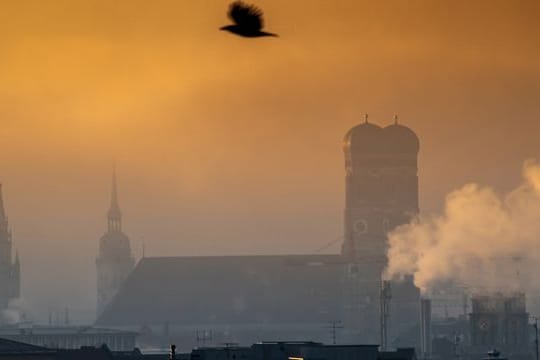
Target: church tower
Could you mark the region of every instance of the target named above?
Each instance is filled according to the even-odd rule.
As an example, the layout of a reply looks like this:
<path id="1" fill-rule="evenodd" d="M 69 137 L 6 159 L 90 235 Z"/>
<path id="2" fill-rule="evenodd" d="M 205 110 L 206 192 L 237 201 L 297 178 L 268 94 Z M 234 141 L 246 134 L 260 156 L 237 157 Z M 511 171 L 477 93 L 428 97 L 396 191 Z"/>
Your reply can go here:
<path id="1" fill-rule="evenodd" d="M 349 264 L 348 275 L 349 307 L 352 311 L 351 317 L 358 321 L 352 326 L 366 331 L 359 337 L 363 341 L 380 341 L 377 330 L 381 322 L 379 316 L 382 279 L 382 275 L 387 263 L 387 233 L 396 227 L 409 222 L 418 212 L 418 191 L 417 158 L 419 147 L 419 140 L 415 133 L 408 127 L 398 124 L 396 116 L 394 123 L 384 128 L 369 122 L 366 114 L 365 121 L 349 130 L 344 139 L 346 195 L 344 217 L 344 241 L 342 245 L 342 254 Z M 410 298 L 420 296 L 410 277 L 406 286 L 400 284 L 394 289 Z M 395 292 L 392 297 L 397 298 Z"/>
<path id="2" fill-rule="evenodd" d="M 97 273 L 97 311 L 99 316 L 106 306 L 113 298 L 123 282 L 130 273 L 134 266 L 135 262 L 131 251 L 129 238 L 122 231 L 122 216 L 118 202 L 117 189 L 116 171 L 113 171 L 112 182 L 111 200 L 110 207 L 107 213 L 107 231 L 101 238 L 99 244 L 99 253 L 96 261 Z"/>
<path id="3" fill-rule="evenodd" d="M 352 261 L 369 260 L 385 262 L 387 247 L 387 233 L 396 227 L 409 222 L 418 212 L 418 192 L 417 159 L 419 148 L 419 139 L 412 130 L 398 123 L 396 118 L 394 124 L 382 128 L 377 125 L 369 123 L 366 116 L 365 122 L 352 128 L 346 135 L 344 139 L 345 168 L 346 172 L 346 193 L 344 241 L 341 253 Z"/>
<path id="4" fill-rule="evenodd" d="M 10 300 L 18 298 L 20 295 L 20 264 L 18 254 L 15 255 L 15 259 L 13 259 L 12 250 L 12 233 L 9 227 L 8 219 L 6 215 L 3 201 L 2 188 L 0 183 L 0 311 L 4 310 L 8 307 Z M 1 322 L 5 319 L 0 319 Z"/>

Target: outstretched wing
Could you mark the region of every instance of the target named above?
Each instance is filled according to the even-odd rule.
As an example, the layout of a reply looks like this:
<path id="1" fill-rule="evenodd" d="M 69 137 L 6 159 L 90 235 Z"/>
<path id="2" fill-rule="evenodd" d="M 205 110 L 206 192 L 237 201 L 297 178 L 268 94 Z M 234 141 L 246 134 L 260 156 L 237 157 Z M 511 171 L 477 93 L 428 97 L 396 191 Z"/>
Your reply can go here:
<path id="1" fill-rule="evenodd" d="M 240 0 L 237 0 L 230 4 L 228 15 L 231 20 L 237 25 L 249 31 L 255 32 L 260 31 L 263 27 L 263 12 L 256 6 L 247 4 Z"/>

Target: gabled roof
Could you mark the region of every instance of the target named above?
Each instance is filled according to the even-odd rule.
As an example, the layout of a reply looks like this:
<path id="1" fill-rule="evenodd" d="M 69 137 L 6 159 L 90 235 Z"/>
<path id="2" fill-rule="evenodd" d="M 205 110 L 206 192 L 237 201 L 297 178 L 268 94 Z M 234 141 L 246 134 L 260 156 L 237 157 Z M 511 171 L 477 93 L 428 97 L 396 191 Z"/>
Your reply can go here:
<path id="1" fill-rule="evenodd" d="M 14 353 L 23 354 L 28 354 L 33 353 L 31 354 L 44 353 L 54 353 L 54 351 L 44 347 L 32 345 L 16 341 L 0 338 L 0 355 L 11 354 L 16 354 Z"/>
<path id="2" fill-rule="evenodd" d="M 316 323 L 335 319 L 339 310 L 343 264 L 341 255 L 272 255 L 268 256 L 229 256 L 144 258 L 139 262 L 118 293 L 99 318 L 96 324 L 102 326 L 136 326 L 168 323 L 186 325 L 199 324 Z"/>

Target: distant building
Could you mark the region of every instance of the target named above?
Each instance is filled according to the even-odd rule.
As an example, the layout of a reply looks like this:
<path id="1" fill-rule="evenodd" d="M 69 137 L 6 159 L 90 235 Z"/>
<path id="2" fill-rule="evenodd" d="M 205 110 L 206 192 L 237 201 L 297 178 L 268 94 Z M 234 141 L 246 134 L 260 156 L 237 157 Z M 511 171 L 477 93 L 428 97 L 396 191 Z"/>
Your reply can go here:
<path id="1" fill-rule="evenodd" d="M 354 127 L 346 133 L 344 140 L 345 168 L 346 172 L 345 217 L 345 237 L 342 248 L 342 254 L 366 271 L 365 276 L 380 282 L 380 276 L 386 264 L 387 242 L 387 233 L 399 225 L 406 224 L 419 213 L 418 196 L 417 156 L 419 149 L 419 140 L 414 131 L 396 122 L 384 128 L 368 122 L 366 117 L 365 122 Z"/>
<path id="2" fill-rule="evenodd" d="M 365 121 L 349 130 L 344 139 L 345 171 L 346 190 L 345 197 L 344 242 L 342 248 L 342 255 L 349 263 L 347 278 L 350 303 L 354 304 L 347 317 L 349 329 L 357 329 L 358 333 L 356 337 L 363 341 L 380 342 L 380 299 L 382 275 L 387 263 L 387 233 L 400 225 L 408 223 L 419 212 L 418 193 L 417 159 L 419 148 L 419 139 L 411 129 L 398 123 L 396 117 L 394 124 L 382 128 L 369 122 L 366 114 Z M 407 330 L 419 319 L 420 291 L 414 285 L 412 276 L 408 276 L 401 282 L 394 282 L 391 287 L 391 295 L 388 318 L 388 334 L 390 339 Z"/>
<path id="3" fill-rule="evenodd" d="M 110 302 L 134 267 L 135 261 L 132 254 L 129 237 L 122 232 L 122 214 L 118 202 L 116 173 L 114 170 L 112 178 L 112 187 L 110 207 L 107 214 L 107 231 L 101 238 L 99 244 L 99 253 L 96 261 L 97 273 L 97 310 L 98 316 L 102 312 L 105 306 Z"/>
<path id="4" fill-rule="evenodd" d="M 100 347 L 105 344 L 110 349 L 116 351 L 128 351 L 133 350 L 135 346 L 137 333 L 133 332 L 91 327 L 87 326 L 53 326 L 31 325 L 27 326 L 23 324 L 12 326 L 7 326 L 0 328 L 0 338 L 52 349 L 77 349 L 87 346 Z"/>
<path id="5" fill-rule="evenodd" d="M 486 295 L 477 295 L 472 298 L 472 312 L 470 315 L 470 330 L 472 351 L 476 353 L 484 353 L 492 349 L 497 349 L 503 351 L 503 353 L 511 357 L 517 355 L 530 353 L 530 344 L 529 332 L 530 328 L 528 324 L 529 315 L 526 311 L 525 295 L 521 293 L 506 295 L 499 293 Z"/>
<path id="6" fill-rule="evenodd" d="M 18 298 L 20 295 L 20 264 L 18 254 L 15 255 L 15 259 L 13 259 L 12 248 L 12 233 L 8 222 L 8 218 L 5 211 L 1 185 L 0 183 L 0 313 L 0 323 L 12 321 L 6 311 L 11 300 Z"/>
<path id="7" fill-rule="evenodd" d="M 335 329 L 338 342 L 380 343 L 381 337 L 381 323 L 380 302 L 382 273 L 386 265 L 387 232 L 399 225 L 406 223 L 418 213 L 418 193 L 417 160 L 419 140 L 412 130 L 396 123 L 385 128 L 366 122 L 351 129 L 346 135 L 344 141 L 346 180 L 346 197 L 343 246 L 341 254 L 327 255 L 221 256 L 144 258 L 138 264 L 115 297 L 105 308 L 96 321 L 98 326 L 137 330 L 141 332 L 140 340 L 162 345 L 173 342 L 187 346 L 201 345 L 196 333 L 212 333 L 211 339 L 203 340 L 209 343 L 237 342 L 246 344 L 259 341 L 286 338 L 293 340 L 308 339 L 323 342 L 331 340 L 329 327 L 331 322 L 342 321 L 342 325 Z M 414 285 L 412 276 L 407 276 L 402 282 L 392 282 L 387 318 L 389 344 L 402 333 L 416 328 L 415 345 L 419 344 L 420 292 Z"/>

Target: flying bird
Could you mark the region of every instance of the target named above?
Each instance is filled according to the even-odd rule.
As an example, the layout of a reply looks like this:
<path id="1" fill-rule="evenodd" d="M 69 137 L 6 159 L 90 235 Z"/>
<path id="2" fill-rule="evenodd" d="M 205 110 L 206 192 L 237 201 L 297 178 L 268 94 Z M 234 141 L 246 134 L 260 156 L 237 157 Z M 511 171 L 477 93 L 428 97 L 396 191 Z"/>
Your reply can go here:
<path id="1" fill-rule="evenodd" d="M 255 6 L 244 2 L 240 0 L 237 0 L 230 4 L 228 13 L 228 17 L 232 20 L 234 24 L 221 27 L 220 30 L 227 31 L 240 36 L 245 37 L 279 36 L 276 34 L 262 31 L 264 23 L 263 20 L 263 14 L 262 10 Z"/>

